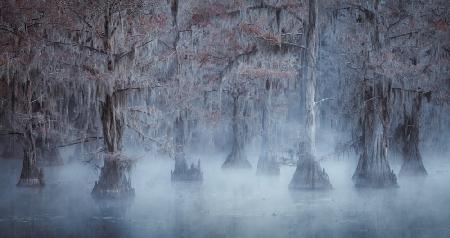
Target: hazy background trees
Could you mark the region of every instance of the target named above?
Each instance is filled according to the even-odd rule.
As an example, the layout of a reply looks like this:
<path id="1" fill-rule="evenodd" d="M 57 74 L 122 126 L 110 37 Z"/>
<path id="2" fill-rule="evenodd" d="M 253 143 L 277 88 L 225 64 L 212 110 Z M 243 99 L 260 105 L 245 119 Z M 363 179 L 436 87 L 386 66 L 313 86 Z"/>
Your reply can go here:
<path id="1" fill-rule="evenodd" d="M 185 153 L 215 151 L 236 157 L 248 155 L 247 146 L 257 146 L 259 152 L 273 154 L 279 161 L 282 154 L 303 149 L 314 151 L 312 144 L 317 143 L 317 159 L 333 159 L 348 153 L 364 154 L 378 142 L 383 149 L 377 153 L 387 161 L 393 158 L 419 158 L 421 145 L 443 151 L 448 143 L 449 114 L 449 9 L 447 1 L 317 1 L 317 11 L 311 11 L 311 1 L 275 0 L 193 1 L 164 0 L 101 1 L 3 1 L 1 7 L 0 29 L 1 33 L 0 78 L 2 141 L 11 140 L 13 134 L 24 135 L 30 130 L 32 141 L 51 133 L 53 140 L 42 140 L 52 148 L 80 143 L 95 155 L 120 152 L 124 145 L 136 145 L 165 154 L 174 154 L 174 121 L 183 114 Z M 329 135 L 336 135 L 335 151 L 322 148 L 321 143 Z M 15 136 L 24 144 L 26 152 L 34 147 L 25 136 Z M 311 12 L 317 13 L 315 31 L 311 33 Z M 369 134 L 377 137 L 379 141 L 361 138 Z M 2 143 L 2 150 L 11 149 L 11 143 Z M 307 81 L 314 73 L 316 82 Z M 363 123 L 375 121 L 373 127 Z M 260 144 L 270 144 L 262 150 Z M 406 149 L 405 143 L 415 145 Z M 270 140 L 262 138 L 268 133 Z M 316 62 L 309 60 L 313 54 Z"/>

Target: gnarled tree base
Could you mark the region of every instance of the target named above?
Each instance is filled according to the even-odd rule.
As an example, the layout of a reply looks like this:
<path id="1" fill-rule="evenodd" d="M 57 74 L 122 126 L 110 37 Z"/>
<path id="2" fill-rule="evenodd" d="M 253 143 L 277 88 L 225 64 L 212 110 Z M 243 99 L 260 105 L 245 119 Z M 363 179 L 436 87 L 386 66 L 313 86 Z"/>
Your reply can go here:
<path id="1" fill-rule="evenodd" d="M 119 155 L 113 155 L 107 154 L 104 159 L 104 164 L 101 170 L 101 173 L 98 181 L 96 182 L 92 191 L 92 195 L 96 198 L 125 198 L 134 196 L 135 190 L 131 186 L 131 182 L 129 176 L 129 171 L 131 167 L 131 161 L 125 159 Z"/>
<path id="2" fill-rule="evenodd" d="M 304 157 L 298 161 L 296 170 L 292 179 L 289 185 L 289 188 L 295 190 L 326 190 L 332 188 L 328 175 L 325 171 L 320 165 L 318 161 L 315 161 L 313 155 L 304 156 Z"/>
<path id="3" fill-rule="evenodd" d="M 21 178 L 17 184 L 17 186 L 22 187 L 41 187 L 45 185 L 43 179 L 36 177 L 34 178 Z"/>
<path id="4" fill-rule="evenodd" d="M 17 184 L 17 186 L 24 187 L 40 187 L 45 185 L 43 177 L 43 173 L 41 169 L 37 168 L 36 166 L 32 166 L 28 167 L 29 166 L 23 166 L 21 176 Z"/>
<path id="5" fill-rule="evenodd" d="M 24 152 L 24 156 L 22 169 L 20 177 L 17 186 L 26 187 L 39 187 L 44 186 L 43 171 L 37 167 L 35 158 L 33 153 L 29 152 Z"/>
<path id="6" fill-rule="evenodd" d="M 411 160 L 407 161 L 404 161 L 399 173 L 399 176 L 426 176 L 427 174 L 427 172 L 421 160 Z"/>
<path id="7" fill-rule="evenodd" d="M 369 188 L 381 188 L 398 187 L 397 180 L 396 176 L 393 171 L 389 169 L 385 169 L 375 168 L 371 167 L 371 168 L 366 170 L 366 172 L 361 171 L 357 170 L 353 176 L 354 184 L 355 182 L 355 187 L 364 188 L 364 187 Z"/>
<path id="8" fill-rule="evenodd" d="M 267 156 L 263 156 L 258 160 L 257 169 L 257 175 L 277 176 L 280 174 L 280 169 L 279 165 L 275 159 L 273 158 L 268 158 Z"/>

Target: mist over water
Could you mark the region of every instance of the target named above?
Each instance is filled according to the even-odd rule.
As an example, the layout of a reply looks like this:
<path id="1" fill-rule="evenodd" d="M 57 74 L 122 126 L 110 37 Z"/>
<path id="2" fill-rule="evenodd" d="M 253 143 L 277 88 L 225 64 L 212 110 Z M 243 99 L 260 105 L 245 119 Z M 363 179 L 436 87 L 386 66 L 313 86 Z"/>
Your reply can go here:
<path id="1" fill-rule="evenodd" d="M 45 167 L 46 186 L 41 189 L 20 188 L 15 185 L 21 169 L 21 160 L 2 160 L 0 175 L 0 237 L 450 237 L 450 191 L 448 183 L 450 176 L 450 163 L 443 159 L 436 158 L 424 160 L 429 174 L 426 178 L 399 178 L 399 189 L 356 189 L 350 178 L 357 164 L 354 159 L 321 161 L 333 184 L 333 191 L 288 191 L 288 185 L 296 167 L 282 166 L 280 177 L 266 177 L 256 176 L 256 169 L 239 171 L 224 171 L 220 168 L 223 156 L 219 154 L 206 157 L 196 156 L 202 160 L 204 179 L 203 184 L 171 183 L 170 172 L 173 167 L 173 160 L 148 155 L 139 159 L 133 169 L 132 182 L 136 192 L 134 199 L 127 201 L 96 201 L 89 195 L 99 174 L 91 165 L 76 161 L 60 167 Z M 394 161 L 392 168 L 397 172 L 401 166 Z M 249 156 L 250 162 L 255 165 L 257 156 Z"/>

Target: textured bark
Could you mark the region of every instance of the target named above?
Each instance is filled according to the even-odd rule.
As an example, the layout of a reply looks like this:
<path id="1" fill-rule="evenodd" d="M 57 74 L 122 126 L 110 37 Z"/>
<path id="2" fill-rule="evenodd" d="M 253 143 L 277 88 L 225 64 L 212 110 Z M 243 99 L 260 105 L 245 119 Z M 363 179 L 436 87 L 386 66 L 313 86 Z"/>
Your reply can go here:
<path id="1" fill-rule="evenodd" d="M 376 76 L 371 79 L 367 79 L 369 58 L 364 65 L 364 71 L 365 77 L 363 83 L 363 97 L 364 101 L 361 120 L 362 134 L 362 150 L 353 179 L 356 187 L 397 187 L 397 178 L 390 166 L 388 160 L 388 133 L 390 122 L 391 98 L 391 82 L 381 77 Z M 380 29 L 380 22 L 378 18 L 379 0 L 373 2 L 373 12 L 370 19 L 373 29 L 371 36 L 372 54 L 377 56 L 381 54 L 382 44 L 382 37 Z"/>
<path id="2" fill-rule="evenodd" d="M 106 154 L 104 158 L 104 164 L 101 170 L 101 173 L 98 181 L 96 182 L 92 191 L 92 195 L 96 198 L 125 198 L 134 196 L 135 192 L 131 185 L 131 181 L 129 173 L 132 165 L 130 161 L 123 158 L 122 159 L 120 154 L 113 155 L 111 154 Z"/>
<path id="3" fill-rule="evenodd" d="M 315 153 L 316 120 L 315 107 L 316 74 L 317 67 L 318 45 L 318 27 L 317 23 L 318 11 L 318 5 L 317 0 L 309 0 L 309 18 L 308 29 L 306 37 L 306 55 L 305 59 L 304 80 L 306 80 L 306 125 L 306 145 L 307 153 L 314 155 Z"/>
<path id="4" fill-rule="evenodd" d="M 276 159 L 276 157 L 272 156 L 271 151 L 271 145 L 269 136 L 270 124 L 270 106 L 271 102 L 270 93 L 270 82 L 266 80 L 266 91 L 264 95 L 264 103 L 262 113 L 262 135 L 260 156 L 258 161 L 257 168 L 257 174 L 262 175 L 280 175 L 280 170 L 279 165 Z"/>
<path id="5" fill-rule="evenodd" d="M 353 178 L 356 187 L 393 187 L 397 186 L 397 180 L 395 175 L 389 165 L 387 156 L 388 154 L 388 138 L 389 118 L 390 84 L 378 83 L 374 85 L 367 85 L 366 81 L 364 97 L 365 103 L 363 110 L 362 123 L 363 132 L 362 137 L 363 151 L 361 155 L 355 172 Z"/>
<path id="6" fill-rule="evenodd" d="M 91 194 L 97 198 L 119 198 L 134 196 L 134 190 L 131 186 L 131 182 L 129 174 L 131 167 L 131 161 L 126 159 L 121 154 L 122 139 L 124 127 L 124 117 L 120 107 L 124 99 L 120 97 L 115 92 L 110 95 L 106 95 L 105 100 L 102 104 L 100 109 L 102 126 L 106 152 L 104 159 L 104 164 L 102 168 L 98 182 L 96 182 Z"/>
<path id="7" fill-rule="evenodd" d="M 120 108 L 120 105 L 123 100 L 115 93 L 111 95 L 106 95 L 105 100 L 101 106 L 101 119 L 103 132 L 103 136 L 105 144 L 106 149 L 108 153 L 118 153 L 121 149 L 122 143 L 122 139 L 124 127 L 124 118 L 123 113 Z"/>
<path id="8" fill-rule="evenodd" d="M 418 92 L 414 98 L 411 113 L 409 114 L 405 112 L 403 126 L 401 127 L 402 133 L 403 144 L 402 148 L 403 164 L 399 173 L 400 176 L 409 176 L 407 175 L 416 176 L 423 176 L 428 175 L 422 161 L 422 157 L 419 148 L 420 117 L 421 108 L 422 104 L 422 93 Z"/>
<path id="9" fill-rule="evenodd" d="M 239 110 L 239 96 L 234 96 L 233 99 L 233 108 L 232 127 L 233 133 L 232 150 L 223 164 L 222 168 L 226 169 L 231 168 L 240 168 L 247 169 L 251 168 L 251 165 L 247 159 L 243 148 L 244 141 L 243 134 L 243 126 L 240 122 L 239 115 L 238 116 Z"/>
<path id="10" fill-rule="evenodd" d="M 289 187 L 293 189 L 316 189 L 331 188 L 328 176 L 324 169 L 321 168 L 318 161 L 315 161 L 315 136 L 316 132 L 315 103 L 316 77 L 318 49 L 318 26 L 317 22 L 318 12 L 318 4 L 317 0 L 309 0 L 309 15 L 308 30 L 306 36 L 305 63 L 304 78 L 306 81 L 306 120 L 305 129 L 306 133 L 305 150 L 301 152 L 306 154 L 299 154 L 299 159 L 297 164 L 297 168 L 291 181 Z"/>
<path id="11" fill-rule="evenodd" d="M 36 152 L 35 141 L 32 134 L 31 127 L 29 127 L 25 137 L 26 145 L 24 151 L 24 155 L 22 169 L 19 181 L 18 180 L 17 186 L 21 186 L 38 187 L 44 185 L 43 175 L 43 171 L 38 168 L 36 161 Z"/>

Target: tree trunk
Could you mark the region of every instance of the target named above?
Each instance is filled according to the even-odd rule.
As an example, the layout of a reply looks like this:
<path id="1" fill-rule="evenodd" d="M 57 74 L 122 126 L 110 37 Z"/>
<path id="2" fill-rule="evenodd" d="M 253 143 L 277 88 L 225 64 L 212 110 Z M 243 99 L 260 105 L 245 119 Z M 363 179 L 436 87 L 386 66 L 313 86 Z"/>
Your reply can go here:
<path id="1" fill-rule="evenodd" d="M 173 137 L 174 141 L 175 167 L 173 171 L 171 171 L 171 177 L 172 181 L 202 181 L 203 176 L 200 165 L 200 161 L 198 161 L 197 167 L 193 164 L 189 167 L 186 159 L 184 151 L 185 139 L 185 126 L 183 118 L 181 114 L 175 119 L 174 125 L 174 130 Z"/>
<path id="2" fill-rule="evenodd" d="M 363 131 L 362 137 L 363 143 L 363 151 L 361 155 L 355 172 L 353 176 L 356 187 L 393 187 L 397 186 L 397 180 L 395 175 L 389 165 L 387 157 L 388 153 L 388 142 L 389 114 L 390 84 L 386 85 L 379 82 L 374 85 L 368 85 L 365 81 L 365 90 L 364 97 L 365 103 L 363 111 L 362 125 Z"/>
<path id="3" fill-rule="evenodd" d="M 233 135 L 232 150 L 223 164 L 222 168 L 226 169 L 231 168 L 242 168 L 246 169 L 251 168 L 251 164 L 249 163 L 243 150 L 244 139 L 242 124 L 240 121 L 238 113 L 239 113 L 239 96 L 233 96 L 233 110 L 232 125 Z"/>
<path id="4" fill-rule="evenodd" d="M 24 152 L 24 156 L 22 169 L 19 181 L 18 180 L 17 186 L 39 187 L 44 185 L 43 174 L 42 170 L 37 167 L 36 158 L 36 153 L 35 140 L 32 133 L 32 128 L 30 124 L 27 129 L 24 141 L 25 141 Z"/>
<path id="5" fill-rule="evenodd" d="M 318 4 L 317 0 L 309 0 L 309 20 L 307 36 L 306 49 L 306 55 L 305 59 L 306 66 L 304 70 L 304 78 L 306 81 L 306 98 L 305 96 L 306 102 L 306 126 L 306 152 L 314 156 L 316 151 L 315 150 L 316 123 L 315 118 L 315 101 L 316 79 L 316 73 L 317 67 L 316 63 L 318 54 L 318 28 L 317 24 L 318 8 Z"/>
<path id="6" fill-rule="evenodd" d="M 261 148 L 260 155 L 257 166 L 257 174 L 264 175 L 279 175 L 280 171 L 279 165 L 276 160 L 271 153 L 271 145 L 269 137 L 270 123 L 270 106 L 271 102 L 270 91 L 270 81 L 266 80 L 266 90 L 264 94 L 264 102 L 262 114 L 262 129 Z"/>
<path id="7" fill-rule="evenodd" d="M 292 189 L 327 189 L 331 188 L 328 176 L 324 169 L 321 168 L 319 162 L 315 160 L 315 136 L 316 132 L 315 117 L 315 99 L 316 77 L 318 49 L 318 26 L 317 22 L 318 12 L 318 4 L 317 0 L 309 0 L 309 20 L 308 29 L 306 37 L 306 50 L 304 74 L 304 78 L 306 81 L 306 121 L 305 125 L 306 137 L 305 150 L 298 153 L 299 159 L 296 170 L 289 186 Z M 299 151 L 301 148 L 299 145 Z"/>
<path id="8" fill-rule="evenodd" d="M 364 103 L 362 113 L 361 125 L 363 130 L 362 137 L 362 152 L 355 172 L 353 178 L 356 187 L 397 187 L 397 180 L 396 176 L 389 165 L 388 158 L 388 131 L 390 122 L 391 92 L 391 83 L 383 78 L 375 76 L 370 83 L 366 77 L 368 69 L 367 65 L 370 61 L 369 54 L 364 66 L 363 95 Z M 373 6 L 373 18 L 371 23 L 373 27 L 373 31 L 371 36 L 372 50 L 373 55 L 378 56 L 381 54 L 382 40 L 380 29 L 380 24 L 378 18 L 378 11 L 379 1 L 375 0 Z"/>
<path id="9" fill-rule="evenodd" d="M 403 163 L 399 175 L 402 176 L 410 176 L 408 175 L 417 176 L 423 176 L 428 175 L 422 161 L 421 152 L 420 154 L 419 145 L 420 117 L 422 102 L 422 93 L 418 92 L 413 100 L 412 108 L 410 114 L 405 112 L 404 119 L 404 123 L 402 129 L 403 133 L 402 137 L 403 141 L 402 156 L 403 154 Z"/>
<path id="10" fill-rule="evenodd" d="M 121 155 L 122 139 L 124 128 L 124 117 L 120 107 L 125 100 L 125 98 L 119 96 L 115 91 L 110 95 L 106 95 L 105 100 L 101 105 L 100 109 L 103 132 L 103 136 L 105 145 L 106 153 L 104 157 L 104 164 L 102 168 L 98 182 L 96 182 L 92 191 L 92 195 L 97 198 L 124 198 L 134 196 L 134 190 L 131 186 L 131 182 L 129 174 L 132 165 L 131 161 L 126 159 Z"/>
<path id="11" fill-rule="evenodd" d="M 120 108 L 120 105 L 124 100 L 115 93 L 111 95 L 106 95 L 105 102 L 102 103 L 101 108 L 101 119 L 104 138 L 106 152 L 113 154 L 121 151 L 123 131 L 124 129 L 124 118 L 123 113 Z"/>

